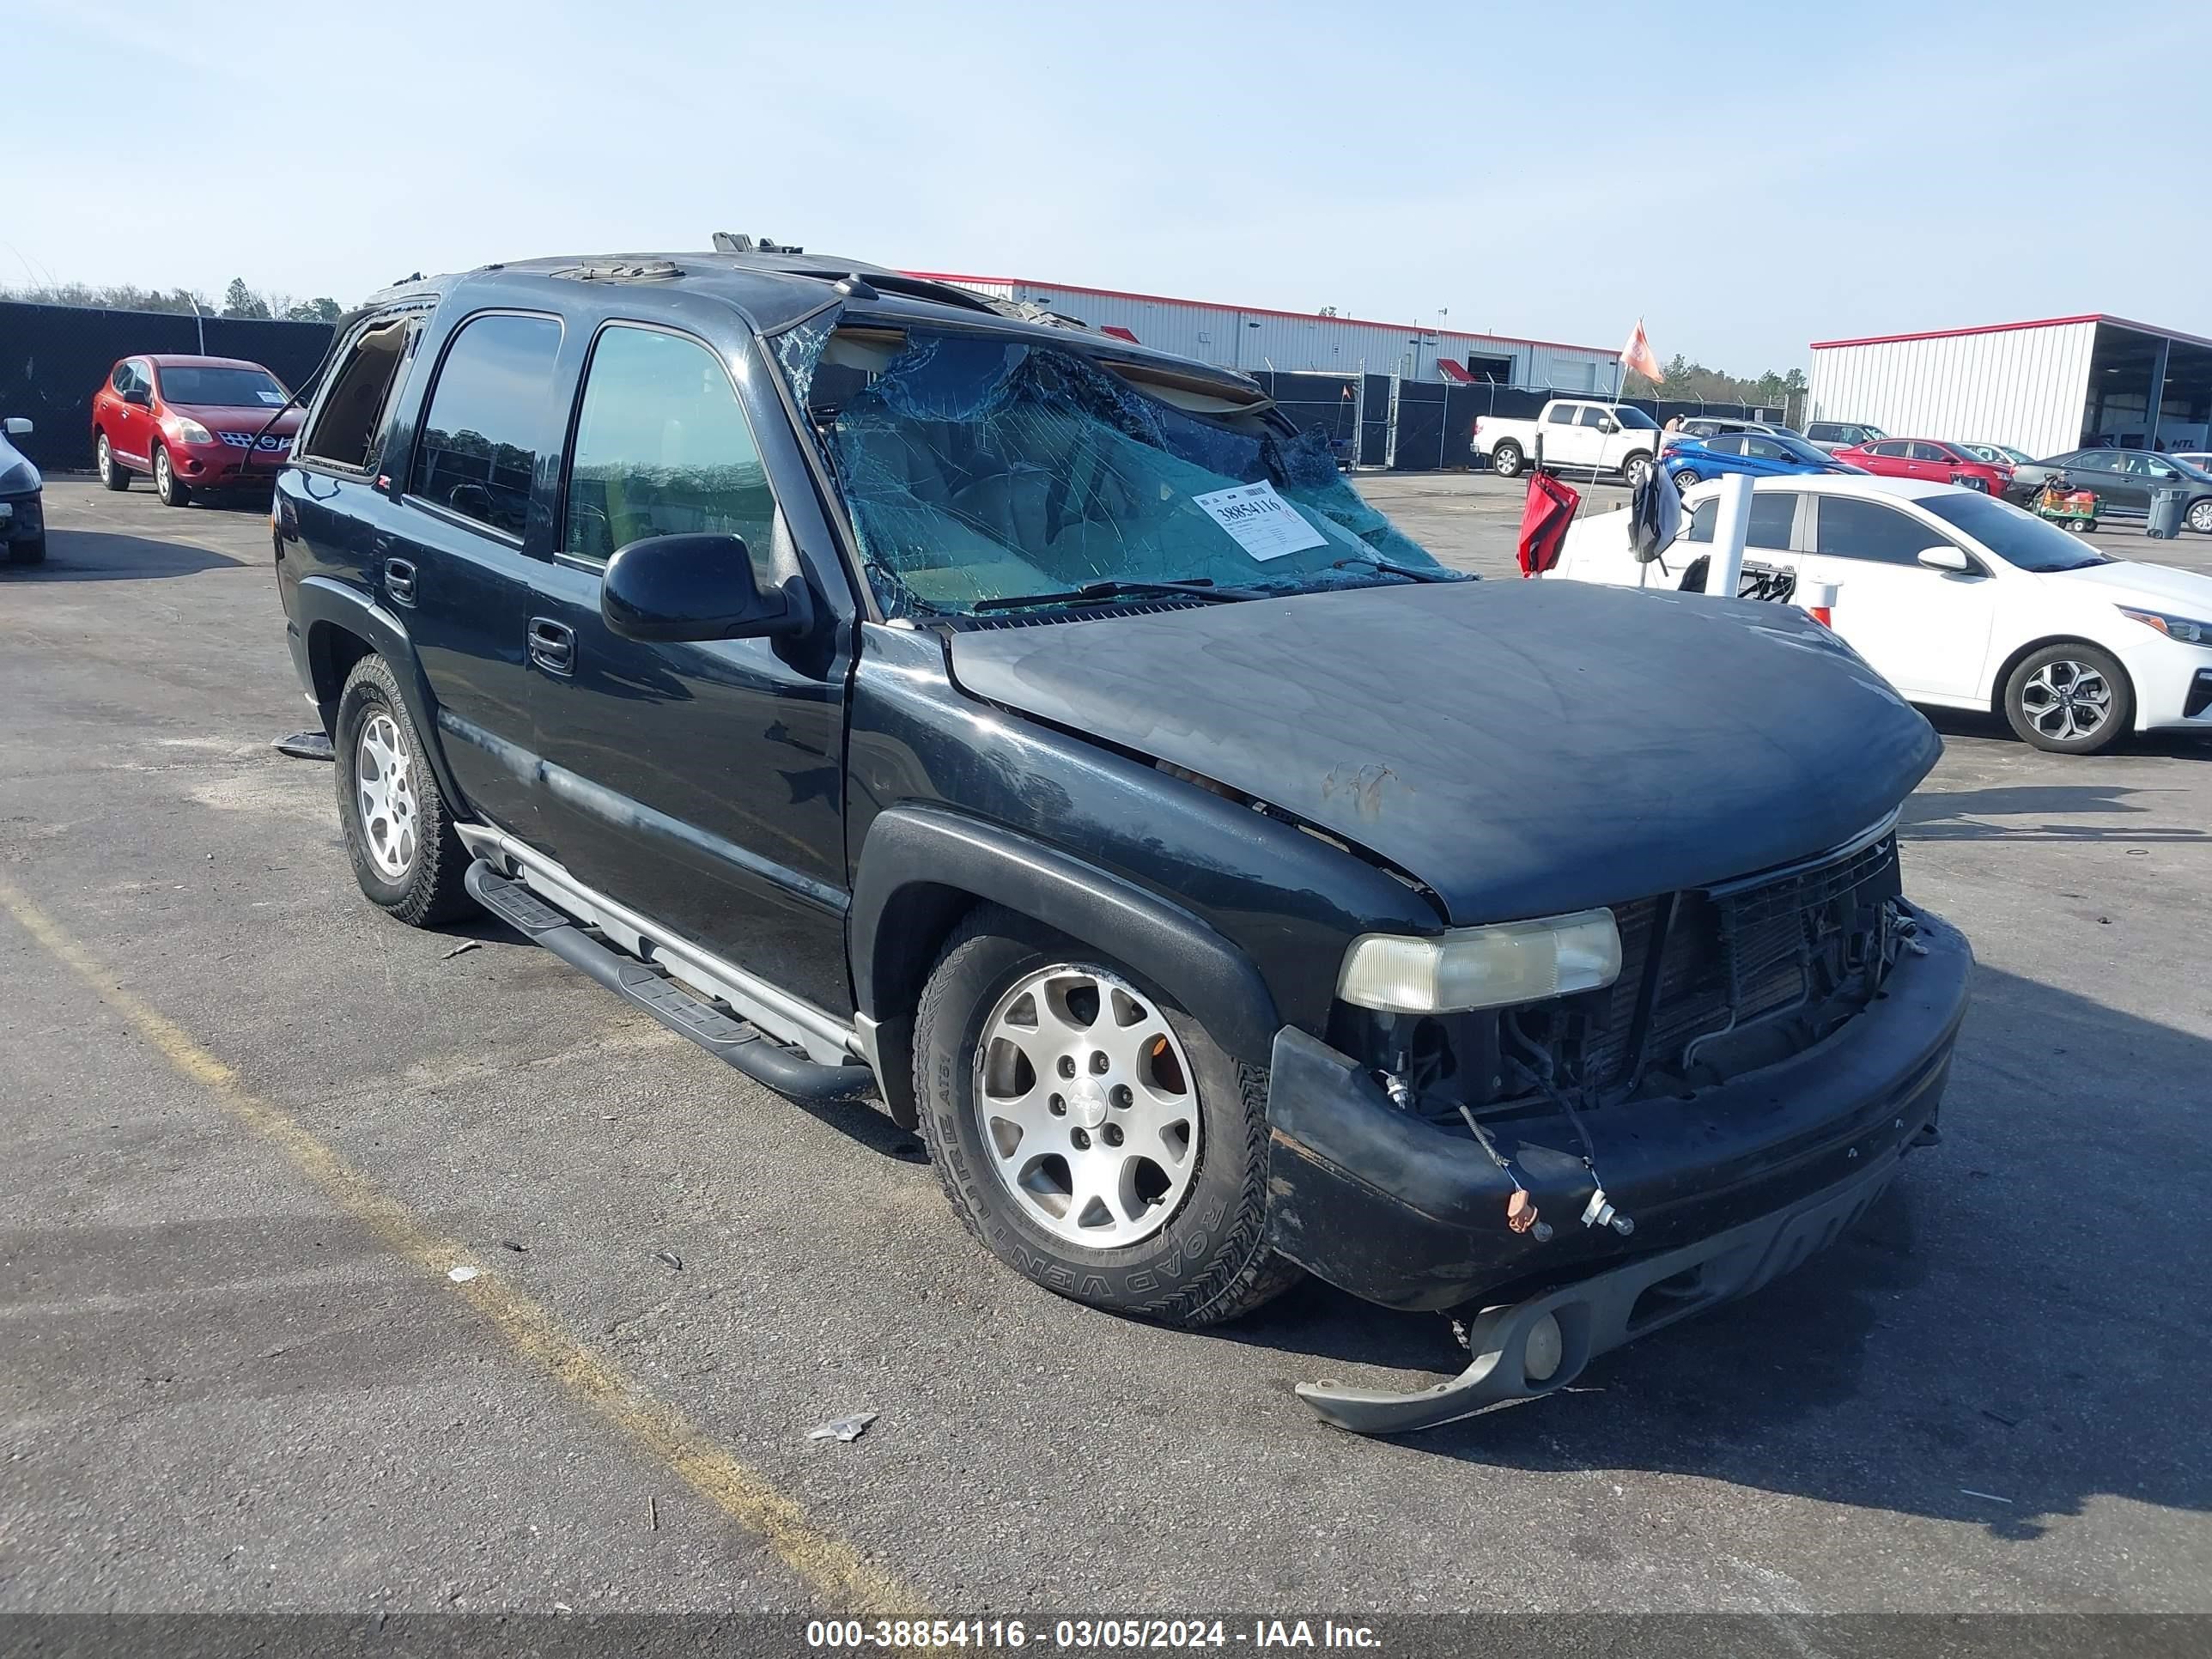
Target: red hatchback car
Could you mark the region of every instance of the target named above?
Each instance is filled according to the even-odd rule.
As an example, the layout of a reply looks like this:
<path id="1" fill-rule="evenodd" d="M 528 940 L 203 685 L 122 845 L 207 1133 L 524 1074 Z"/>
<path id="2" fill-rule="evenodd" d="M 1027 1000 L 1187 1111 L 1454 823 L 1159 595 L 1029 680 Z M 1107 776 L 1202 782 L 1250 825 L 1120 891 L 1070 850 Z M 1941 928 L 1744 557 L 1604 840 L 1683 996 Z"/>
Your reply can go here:
<path id="1" fill-rule="evenodd" d="M 135 473 L 150 473 L 161 500 L 168 506 L 186 506 L 196 491 L 270 491 L 301 422 L 301 410 L 285 408 L 290 393 L 266 368 L 246 361 L 196 356 L 143 355 L 118 361 L 92 402 L 92 432 L 98 471 L 106 489 L 123 491 Z"/>
<path id="2" fill-rule="evenodd" d="M 1886 439 L 1833 450 L 1833 460 L 1856 465 L 1875 474 L 1968 487 L 2002 499 L 2012 487 L 2014 470 L 2008 465 L 1984 461 L 1955 444 L 1929 440 Z"/>

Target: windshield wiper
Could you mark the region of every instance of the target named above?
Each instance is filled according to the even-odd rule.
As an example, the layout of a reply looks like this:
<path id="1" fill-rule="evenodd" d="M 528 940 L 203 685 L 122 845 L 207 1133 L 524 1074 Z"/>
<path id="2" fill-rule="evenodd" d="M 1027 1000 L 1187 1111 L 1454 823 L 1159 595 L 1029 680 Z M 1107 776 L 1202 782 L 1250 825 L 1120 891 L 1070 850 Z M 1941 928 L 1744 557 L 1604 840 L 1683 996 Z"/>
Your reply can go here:
<path id="1" fill-rule="evenodd" d="M 1217 586 L 1206 577 L 1184 581 L 1102 580 L 1086 583 L 1069 591 L 1029 595 L 996 597 L 978 601 L 969 607 L 973 612 L 1060 604 L 1073 604 L 1128 597 L 1165 594 L 1218 603 L 1263 597 L 1249 588 Z"/>
<path id="2" fill-rule="evenodd" d="M 1443 571 L 1427 571 L 1399 564 L 1370 554 L 1364 554 L 1338 561 L 1333 568 L 1342 568 L 1356 564 L 1366 564 L 1382 573 L 1420 582 L 1449 582 L 1457 579 L 1453 573 Z"/>

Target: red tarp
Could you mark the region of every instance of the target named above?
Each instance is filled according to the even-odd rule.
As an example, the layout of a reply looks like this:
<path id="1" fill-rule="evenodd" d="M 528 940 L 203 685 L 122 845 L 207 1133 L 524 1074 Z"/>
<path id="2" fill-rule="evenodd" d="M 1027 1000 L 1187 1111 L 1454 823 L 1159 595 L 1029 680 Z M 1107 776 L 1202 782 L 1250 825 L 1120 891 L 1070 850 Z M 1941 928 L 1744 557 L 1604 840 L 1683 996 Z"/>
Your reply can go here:
<path id="1" fill-rule="evenodd" d="M 1517 548 L 1518 563 L 1524 577 L 1539 575 L 1556 564 L 1565 537 L 1582 499 L 1577 490 L 1540 470 L 1530 474 Z"/>

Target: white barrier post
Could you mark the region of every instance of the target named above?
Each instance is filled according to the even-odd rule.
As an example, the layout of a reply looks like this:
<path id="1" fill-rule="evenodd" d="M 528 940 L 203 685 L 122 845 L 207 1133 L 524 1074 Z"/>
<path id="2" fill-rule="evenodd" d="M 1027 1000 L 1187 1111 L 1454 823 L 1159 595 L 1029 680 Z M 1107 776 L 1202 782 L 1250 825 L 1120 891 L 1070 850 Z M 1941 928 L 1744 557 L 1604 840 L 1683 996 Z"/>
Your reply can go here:
<path id="1" fill-rule="evenodd" d="M 1747 475 L 1726 472 L 1720 477 L 1716 526 L 1705 589 L 1706 594 L 1735 598 L 1739 591 L 1753 490 L 1753 479 Z"/>

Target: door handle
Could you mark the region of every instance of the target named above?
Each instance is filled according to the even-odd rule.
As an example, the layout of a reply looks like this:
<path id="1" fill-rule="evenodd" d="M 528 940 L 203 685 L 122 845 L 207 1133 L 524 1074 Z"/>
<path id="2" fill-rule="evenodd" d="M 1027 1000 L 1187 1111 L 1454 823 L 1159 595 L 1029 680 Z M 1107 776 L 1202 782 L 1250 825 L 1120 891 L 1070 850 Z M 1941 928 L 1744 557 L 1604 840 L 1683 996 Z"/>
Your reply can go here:
<path id="1" fill-rule="evenodd" d="M 530 659 L 549 673 L 565 678 L 572 675 L 574 659 L 574 634 L 569 627 L 545 617 L 531 618 L 526 635 Z"/>
<path id="2" fill-rule="evenodd" d="M 386 558 L 384 567 L 384 586 L 389 597 L 398 605 L 411 607 L 415 605 L 416 573 L 414 562 L 403 558 Z"/>

